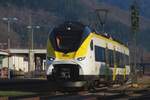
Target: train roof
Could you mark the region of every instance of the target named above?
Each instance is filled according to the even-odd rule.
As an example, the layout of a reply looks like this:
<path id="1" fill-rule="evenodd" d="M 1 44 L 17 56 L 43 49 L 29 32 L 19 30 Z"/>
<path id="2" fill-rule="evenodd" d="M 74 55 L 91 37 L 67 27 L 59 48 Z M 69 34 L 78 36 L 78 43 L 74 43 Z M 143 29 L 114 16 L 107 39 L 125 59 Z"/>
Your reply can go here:
<path id="1" fill-rule="evenodd" d="M 102 34 L 96 32 L 92 32 L 95 34 L 99 36 L 109 40 L 117 43 L 127 48 L 128 48 L 128 46 L 119 40 L 114 38 L 109 34 L 108 33 Z"/>
<path id="2" fill-rule="evenodd" d="M 83 30 L 85 26 L 85 25 L 79 22 L 69 21 L 64 22 L 63 24 L 61 24 L 54 28 L 54 30 L 60 31 L 64 30 L 62 31 L 66 30 L 66 31 L 70 29 L 77 31 L 79 30 Z"/>
<path id="3" fill-rule="evenodd" d="M 65 22 L 61 24 L 56 27 L 55 27 L 53 31 L 62 31 L 66 30 L 66 31 L 70 29 L 70 28 L 75 31 L 84 30 L 84 28 L 88 25 L 84 25 L 83 23 L 75 21 L 65 21 Z M 105 32 L 105 34 L 101 34 L 94 31 L 92 32 L 104 38 L 108 39 L 112 41 L 114 41 L 128 48 L 128 46 L 124 43 L 117 39 L 112 37 L 110 34 L 106 34 Z M 91 27 L 90 30 L 92 31 Z"/>

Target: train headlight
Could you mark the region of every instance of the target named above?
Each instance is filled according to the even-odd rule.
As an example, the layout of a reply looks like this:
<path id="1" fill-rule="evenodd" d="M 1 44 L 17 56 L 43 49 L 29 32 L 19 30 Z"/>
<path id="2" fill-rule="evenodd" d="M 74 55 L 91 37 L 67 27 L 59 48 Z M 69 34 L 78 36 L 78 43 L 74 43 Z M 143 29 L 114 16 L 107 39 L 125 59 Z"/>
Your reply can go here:
<path id="1" fill-rule="evenodd" d="M 47 69 L 46 75 L 47 74 L 48 75 L 52 74 L 54 67 L 51 65 L 49 65 Z"/>
<path id="2" fill-rule="evenodd" d="M 85 59 L 85 57 L 80 57 L 76 59 L 79 61 L 81 61 Z"/>
<path id="3" fill-rule="evenodd" d="M 54 61 L 56 59 L 53 57 L 48 57 L 49 62 L 50 61 Z"/>

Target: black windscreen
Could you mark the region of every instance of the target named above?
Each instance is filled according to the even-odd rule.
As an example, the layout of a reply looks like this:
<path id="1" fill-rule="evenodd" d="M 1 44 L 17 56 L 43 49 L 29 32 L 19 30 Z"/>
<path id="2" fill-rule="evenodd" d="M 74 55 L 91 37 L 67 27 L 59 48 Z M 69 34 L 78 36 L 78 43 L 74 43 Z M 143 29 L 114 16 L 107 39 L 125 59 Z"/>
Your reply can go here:
<path id="1" fill-rule="evenodd" d="M 60 51 L 65 53 L 72 52 L 77 50 L 81 44 L 81 43 L 86 36 L 91 32 L 87 31 L 85 30 L 87 30 L 84 25 L 83 25 L 79 23 L 65 23 L 54 29 L 50 35 L 50 39 L 55 49 L 55 50 Z"/>
<path id="2" fill-rule="evenodd" d="M 82 36 L 82 31 L 60 31 L 62 32 L 57 32 L 56 35 L 55 39 L 56 43 L 56 47 L 58 50 L 65 51 L 67 52 L 76 50 L 79 46 L 81 41 L 81 36 L 82 38 L 81 34 Z"/>

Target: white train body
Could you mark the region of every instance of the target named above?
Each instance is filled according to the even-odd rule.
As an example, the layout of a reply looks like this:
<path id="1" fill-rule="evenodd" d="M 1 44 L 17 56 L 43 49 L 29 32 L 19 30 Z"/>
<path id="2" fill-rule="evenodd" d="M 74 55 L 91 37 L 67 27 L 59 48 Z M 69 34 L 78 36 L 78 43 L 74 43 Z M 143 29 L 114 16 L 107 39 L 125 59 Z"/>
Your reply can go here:
<path id="1" fill-rule="evenodd" d="M 124 45 L 110 38 L 96 33 L 91 31 L 87 26 L 82 25 L 78 23 L 65 23 L 54 29 L 50 35 L 49 36 L 47 44 L 47 71 L 46 71 L 48 79 L 54 81 L 68 81 L 72 82 L 79 81 L 92 81 L 98 80 L 100 81 L 105 80 L 114 81 L 112 82 L 123 80 L 127 80 L 130 73 L 129 58 L 129 49 Z"/>

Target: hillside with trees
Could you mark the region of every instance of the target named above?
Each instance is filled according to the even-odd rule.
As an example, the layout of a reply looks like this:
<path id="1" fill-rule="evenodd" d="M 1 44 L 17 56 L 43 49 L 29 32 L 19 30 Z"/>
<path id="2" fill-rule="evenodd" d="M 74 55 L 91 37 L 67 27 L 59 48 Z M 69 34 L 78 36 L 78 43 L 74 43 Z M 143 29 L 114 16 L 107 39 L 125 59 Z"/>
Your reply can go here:
<path id="1" fill-rule="evenodd" d="M 132 33 L 131 34 L 130 21 L 130 4 L 131 4 L 130 0 L 125 1 L 125 3 L 129 5 L 122 4 L 121 0 L 113 0 L 115 2 L 111 2 L 112 0 L 58 0 L 6 0 L 1 0 L 0 3 L 0 17 L 1 19 L 5 17 L 14 17 L 18 18 L 18 20 L 13 22 L 11 22 L 11 30 L 10 34 L 11 44 L 11 48 L 29 48 L 31 34 L 31 30 L 30 30 L 26 27 L 29 25 L 39 25 L 41 29 L 35 29 L 34 32 L 34 48 L 44 48 L 46 47 L 46 43 L 47 37 L 52 28 L 66 20 L 71 20 L 80 21 L 96 30 L 101 31 L 101 26 L 99 25 L 99 21 L 96 15 L 95 10 L 95 9 L 100 8 L 104 8 L 109 10 L 109 12 L 107 18 L 105 27 L 105 31 L 110 34 L 114 37 L 126 43 L 130 40 Z M 140 21 L 140 31 L 138 34 L 138 44 L 148 50 L 150 50 L 149 42 L 150 36 L 149 31 L 150 33 L 150 21 L 148 13 L 143 13 L 143 9 L 141 12 Z M 7 22 L 2 20 L 0 22 L 0 35 L 1 33 L 0 42 L 3 43 L 7 43 L 8 32 L 7 31 Z M 145 6 L 141 5 L 145 8 L 149 5 L 150 5 L 149 1 Z M 142 4 L 147 1 L 143 0 Z M 147 11 L 148 7 L 145 11 Z M 8 46 L 4 46 L 5 48 Z M 98 24 L 97 26 L 95 25 Z"/>

